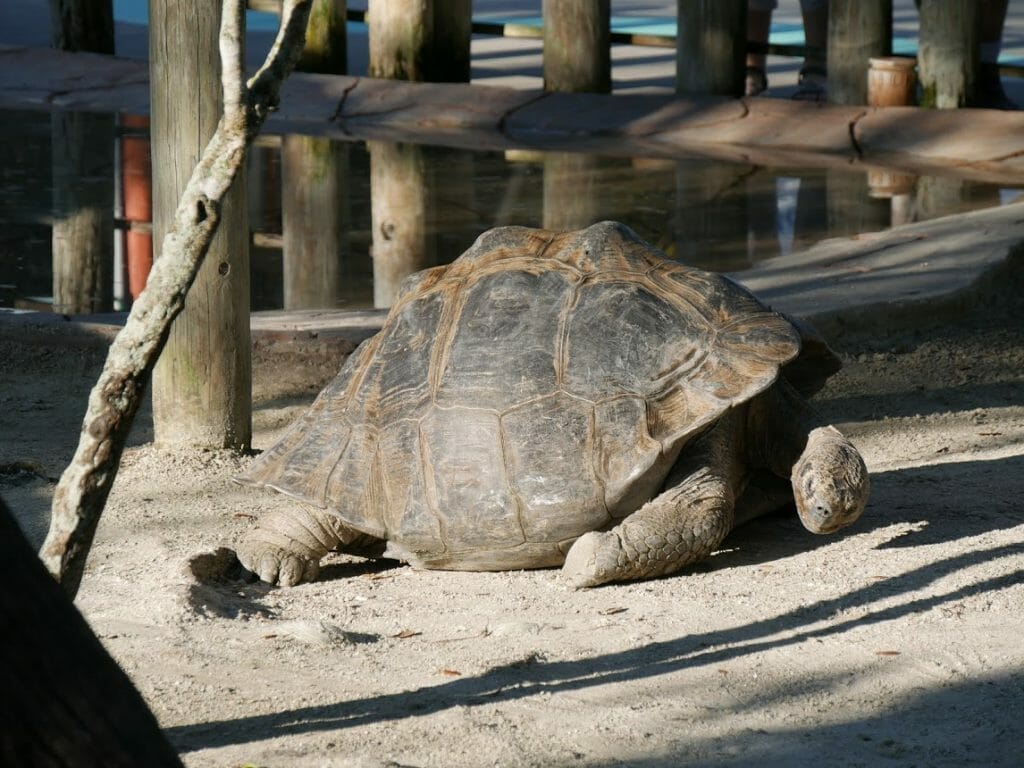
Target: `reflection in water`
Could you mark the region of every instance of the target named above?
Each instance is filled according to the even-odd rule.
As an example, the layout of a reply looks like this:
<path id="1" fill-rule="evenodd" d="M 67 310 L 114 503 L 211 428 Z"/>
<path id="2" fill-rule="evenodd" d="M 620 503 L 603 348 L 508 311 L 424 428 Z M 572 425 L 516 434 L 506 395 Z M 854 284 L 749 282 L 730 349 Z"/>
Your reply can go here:
<path id="1" fill-rule="evenodd" d="M 339 292 L 339 265 L 347 256 L 348 207 L 347 188 L 349 146 L 321 138 L 294 135 L 284 137 L 281 148 L 282 178 L 280 189 L 283 255 L 283 308 L 288 309 L 309 309 L 333 306 Z"/>
<path id="2" fill-rule="evenodd" d="M 53 212 L 52 235 L 52 290 L 54 311 L 70 314 L 87 314 L 109 310 L 112 300 L 112 270 L 114 195 L 112 176 L 115 133 L 113 115 L 81 112 L 54 111 L 51 116 L 52 186 Z"/>
<path id="3" fill-rule="evenodd" d="M 428 191 L 425 152 L 420 145 L 374 141 L 367 144 L 370 155 L 370 190 L 372 201 L 372 244 L 374 299 L 374 307 L 388 307 L 393 302 L 402 281 L 406 276 L 427 266 L 430 262 L 428 255 L 427 220 Z"/>
<path id="4" fill-rule="evenodd" d="M 735 272 L 764 259 L 808 247 L 819 240 L 1009 202 L 1018 192 L 947 177 L 915 177 L 879 170 L 772 168 L 700 158 L 656 159 L 529 151 L 477 152 L 374 141 L 366 145 L 290 136 L 282 140 L 263 136 L 251 156 L 248 183 L 252 229 L 252 304 L 254 309 L 347 308 L 390 305 L 402 279 L 413 270 L 454 260 L 486 228 L 510 224 L 576 229 L 603 219 L 620 219 L 672 257 L 709 269 Z M 115 174 L 110 152 L 115 142 L 110 117 L 54 113 L 53 131 L 48 113 L 7 111 L 0 130 L 0 305 L 55 309 L 70 313 L 110 308 L 112 251 L 109 238 Z M 148 165 L 137 133 L 145 127 L 121 118 L 121 185 L 129 234 L 115 232 L 126 242 L 146 232 L 148 193 L 144 188 Z M 140 270 L 128 261 L 128 278 L 135 293 Z"/>

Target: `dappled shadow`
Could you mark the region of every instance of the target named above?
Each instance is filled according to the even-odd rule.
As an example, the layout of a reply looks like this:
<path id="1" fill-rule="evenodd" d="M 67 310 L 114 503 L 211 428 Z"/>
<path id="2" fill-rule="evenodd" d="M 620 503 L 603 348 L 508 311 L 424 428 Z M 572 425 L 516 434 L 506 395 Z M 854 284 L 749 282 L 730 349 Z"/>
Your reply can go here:
<path id="1" fill-rule="evenodd" d="M 537 694 L 581 690 L 614 683 L 648 679 L 682 670 L 717 666 L 739 658 L 777 648 L 795 646 L 812 639 L 838 635 L 863 625 L 888 622 L 979 595 L 1020 584 L 1024 571 L 1018 569 L 935 594 L 911 598 L 910 594 L 930 587 L 933 591 L 943 578 L 974 566 L 1024 554 L 1024 542 L 967 551 L 920 567 L 903 574 L 879 580 L 837 597 L 825 599 L 737 627 L 702 632 L 580 660 L 547 662 L 537 657 L 495 667 L 483 673 L 423 688 L 289 710 L 283 712 L 173 727 L 167 730 L 173 745 L 184 752 L 300 733 L 334 730 L 425 715 L 457 707 L 472 707 L 523 699 Z M 901 603 L 892 600 L 897 595 L 907 596 Z"/>
<path id="2" fill-rule="evenodd" d="M 1000 483 L 1019 483 L 1019 478 L 1024 477 L 1024 454 L 993 460 L 979 460 L 944 463 L 872 474 L 872 482 L 877 501 L 867 512 L 884 523 L 901 522 L 925 523 L 881 544 L 878 548 L 902 548 L 938 544 L 1014 527 L 1024 524 L 1024 510 L 1015 496 L 1007 491 L 991 492 Z"/>
<path id="3" fill-rule="evenodd" d="M 1016 382 L 971 383 L 957 386 L 932 386 L 930 382 L 922 381 L 920 390 L 912 392 L 886 393 L 873 393 L 823 398 L 816 403 L 820 409 L 842 415 L 843 421 L 858 418 L 872 418 L 925 416 L 949 412 L 956 404 L 963 403 L 968 395 L 973 408 L 1001 408 L 1021 402 L 1021 397 L 1014 398 L 1008 391 L 1008 387 L 1016 386 L 1024 396 L 1024 371 L 1022 371 L 1020 380 Z M 907 398 L 912 393 L 915 397 Z"/>

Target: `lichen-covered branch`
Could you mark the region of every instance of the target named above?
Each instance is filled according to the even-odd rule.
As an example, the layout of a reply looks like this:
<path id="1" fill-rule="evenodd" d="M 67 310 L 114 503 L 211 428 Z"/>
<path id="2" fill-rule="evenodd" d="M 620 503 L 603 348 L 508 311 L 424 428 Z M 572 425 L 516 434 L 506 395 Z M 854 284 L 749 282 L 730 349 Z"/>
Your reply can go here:
<path id="1" fill-rule="evenodd" d="M 280 88 L 301 54 L 311 0 L 285 0 L 279 34 L 262 68 L 243 86 L 244 0 L 227 0 L 223 6 L 220 39 L 225 111 L 179 202 L 172 227 L 165 238 L 145 289 L 134 304 L 125 326 L 113 341 L 102 372 L 90 395 L 77 451 L 59 481 L 53 498 L 50 529 L 39 556 L 71 597 L 77 593 L 94 533 L 118 469 L 121 453 L 148 380 L 175 316 L 179 313 L 219 223 L 220 205 L 245 159 L 247 149 L 269 113 L 276 107 Z"/>

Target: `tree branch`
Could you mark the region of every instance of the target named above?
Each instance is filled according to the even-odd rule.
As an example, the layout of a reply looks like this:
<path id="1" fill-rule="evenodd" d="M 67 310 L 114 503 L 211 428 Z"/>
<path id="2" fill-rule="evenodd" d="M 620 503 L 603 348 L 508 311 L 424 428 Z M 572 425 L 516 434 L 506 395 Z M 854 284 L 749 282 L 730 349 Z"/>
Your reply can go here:
<path id="1" fill-rule="evenodd" d="M 225 111 L 179 202 L 170 231 L 166 234 L 146 287 L 133 306 L 125 326 L 112 342 L 102 373 L 91 392 L 76 453 L 58 483 L 53 499 L 50 529 L 39 556 L 72 599 L 77 592 L 95 531 L 118 469 L 121 454 L 145 388 L 173 320 L 179 312 L 220 221 L 220 205 L 246 157 L 247 148 L 276 104 L 280 88 L 301 54 L 311 0 L 285 0 L 281 28 L 266 61 L 249 83 L 243 86 L 244 0 L 226 0 L 222 12 L 220 43 Z"/>

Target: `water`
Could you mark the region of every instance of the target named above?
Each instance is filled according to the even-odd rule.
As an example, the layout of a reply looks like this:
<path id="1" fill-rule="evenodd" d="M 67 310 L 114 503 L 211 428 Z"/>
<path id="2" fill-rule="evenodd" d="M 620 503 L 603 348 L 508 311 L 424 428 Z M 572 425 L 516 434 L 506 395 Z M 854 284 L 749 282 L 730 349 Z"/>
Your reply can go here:
<path id="1" fill-rule="evenodd" d="M 1021 191 L 939 177 L 896 177 L 843 170 L 770 168 L 698 158 L 671 160 L 537 152 L 478 152 L 423 146 L 262 137 L 251 153 L 249 180 L 253 310 L 386 307 L 399 280 L 409 271 L 453 260 L 486 228 L 508 224 L 570 229 L 608 218 L 623 221 L 671 257 L 706 269 L 735 272 L 756 262 L 808 246 L 823 238 L 881 229 L 889 225 L 1009 202 Z M 89 147 L 65 147 L 65 126 L 46 112 L 8 110 L 0 128 L 0 306 L 78 313 L 127 308 L 141 278 L 139 265 L 127 259 L 126 230 L 145 237 L 146 223 L 123 224 L 124 214 L 137 219 L 138 186 L 115 183 L 133 169 L 131 141 L 138 141 L 138 130 L 121 125 L 116 141 L 113 117 L 93 116 L 82 133 Z M 102 258 L 85 258 L 91 267 L 55 254 L 54 238 L 88 206 L 99 211 L 117 209 L 121 225 L 110 248 L 101 242 Z M 379 225 L 375 249 L 371 194 L 377 192 L 379 205 L 389 188 L 394 213 Z"/>

